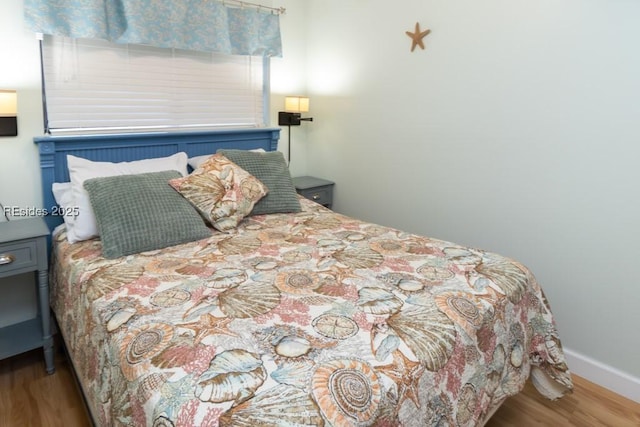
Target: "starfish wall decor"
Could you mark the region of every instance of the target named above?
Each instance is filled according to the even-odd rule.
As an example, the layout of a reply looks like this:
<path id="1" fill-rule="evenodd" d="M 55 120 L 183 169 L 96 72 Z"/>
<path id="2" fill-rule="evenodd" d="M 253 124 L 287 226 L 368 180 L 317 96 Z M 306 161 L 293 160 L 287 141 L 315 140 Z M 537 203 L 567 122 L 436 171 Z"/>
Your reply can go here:
<path id="1" fill-rule="evenodd" d="M 420 48 L 424 50 L 425 48 L 423 41 L 423 38 L 430 34 L 431 30 L 429 29 L 422 31 L 420 29 L 420 25 L 417 21 L 416 23 L 414 32 L 407 31 L 405 32 L 412 40 L 411 53 L 415 50 L 416 46 L 420 46 Z"/>

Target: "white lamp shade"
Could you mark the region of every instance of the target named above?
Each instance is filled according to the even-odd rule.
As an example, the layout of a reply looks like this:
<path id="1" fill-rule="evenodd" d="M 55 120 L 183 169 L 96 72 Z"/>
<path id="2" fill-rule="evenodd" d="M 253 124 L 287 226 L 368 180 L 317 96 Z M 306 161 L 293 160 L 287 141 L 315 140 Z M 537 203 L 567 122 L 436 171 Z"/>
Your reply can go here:
<path id="1" fill-rule="evenodd" d="M 15 90 L 0 90 L 0 117 L 17 117 L 17 96 Z"/>
<path id="2" fill-rule="evenodd" d="M 309 112 L 309 97 L 293 96 L 286 96 L 285 99 L 285 111 L 292 112 L 300 113 L 305 112 Z"/>

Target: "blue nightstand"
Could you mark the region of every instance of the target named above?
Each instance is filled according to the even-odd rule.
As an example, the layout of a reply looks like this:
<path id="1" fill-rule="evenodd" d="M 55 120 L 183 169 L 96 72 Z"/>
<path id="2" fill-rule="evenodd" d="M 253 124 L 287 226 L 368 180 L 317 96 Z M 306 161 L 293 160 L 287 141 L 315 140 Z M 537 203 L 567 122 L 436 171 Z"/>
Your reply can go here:
<path id="1" fill-rule="evenodd" d="M 53 341 L 51 333 L 49 300 L 47 241 L 49 230 L 42 218 L 37 217 L 0 223 L 0 278 L 8 278 L 28 272 L 36 272 L 35 282 L 37 288 L 38 304 L 38 316 L 33 319 L 0 328 L 0 360 L 37 348 L 42 347 L 44 351 L 46 369 L 49 374 L 55 371 L 53 356 Z"/>
<path id="2" fill-rule="evenodd" d="M 297 192 L 304 197 L 314 201 L 330 209 L 332 208 L 333 198 L 333 192 L 334 182 L 319 178 L 308 176 L 298 177 L 292 179 Z"/>

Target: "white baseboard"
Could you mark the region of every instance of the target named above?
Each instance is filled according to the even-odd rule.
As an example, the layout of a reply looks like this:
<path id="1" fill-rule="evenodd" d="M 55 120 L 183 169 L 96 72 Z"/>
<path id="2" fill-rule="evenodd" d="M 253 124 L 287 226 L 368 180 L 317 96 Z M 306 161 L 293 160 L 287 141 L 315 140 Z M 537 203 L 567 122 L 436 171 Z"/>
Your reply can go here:
<path id="1" fill-rule="evenodd" d="M 640 403 L 640 378 L 635 377 L 624 372 L 564 347 L 564 350 L 568 365 L 571 372 L 589 381 L 597 384 L 631 400 Z"/>

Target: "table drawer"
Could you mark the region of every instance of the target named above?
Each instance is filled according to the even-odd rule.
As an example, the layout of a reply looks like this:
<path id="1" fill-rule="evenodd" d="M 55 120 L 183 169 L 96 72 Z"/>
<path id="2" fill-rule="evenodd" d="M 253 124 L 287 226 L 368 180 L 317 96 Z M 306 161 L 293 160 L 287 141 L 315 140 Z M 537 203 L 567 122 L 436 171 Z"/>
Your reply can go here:
<path id="1" fill-rule="evenodd" d="M 14 243 L 0 244 L 0 275 L 15 270 L 31 267 L 36 267 L 38 263 L 37 254 L 37 242 L 35 239 Z"/>
<path id="2" fill-rule="evenodd" d="M 323 205 L 330 204 L 332 203 L 332 186 L 324 186 L 306 190 L 300 190 L 299 193 L 304 197 L 311 200 Z"/>

